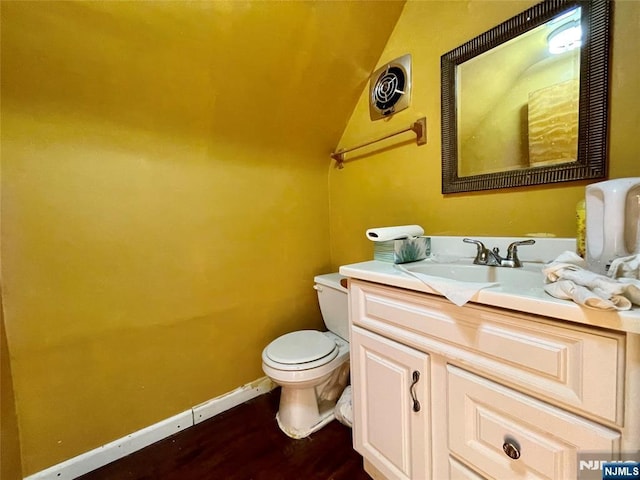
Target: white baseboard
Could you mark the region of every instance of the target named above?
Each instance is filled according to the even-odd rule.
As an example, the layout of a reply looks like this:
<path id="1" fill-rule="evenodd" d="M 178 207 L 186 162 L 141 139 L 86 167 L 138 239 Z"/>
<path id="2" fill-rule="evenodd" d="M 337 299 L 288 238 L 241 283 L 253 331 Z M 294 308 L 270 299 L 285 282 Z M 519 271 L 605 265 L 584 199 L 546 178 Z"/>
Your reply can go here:
<path id="1" fill-rule="evenodd" d="M 193 423 L 197 424 L 256 397 L 272 390 L 276 385 L 267 377 L 263 377 L 251 383 L 238 388 L 228 393 L 193 407 Z"/>
<path id="2" fill-rule="evenodd" d="M 23 480 L 71 480 L 121 458 L 225 411 L 272 390 L 276 386 L 267 376 L 259 379 L 183 412 L 90 451 L 84 453 L 27 477 Z"/>
<path id="3" fill-rule="evenodd" d="M 51 479 L 70 480 L 78 477 L 107 464 L 124 457 L 136 451 L 193 425 L 192 411 L 188 410 L 177 415 L 92 450 L 79 455 L 28 477 L 24 480 L 47 480 Z"/>

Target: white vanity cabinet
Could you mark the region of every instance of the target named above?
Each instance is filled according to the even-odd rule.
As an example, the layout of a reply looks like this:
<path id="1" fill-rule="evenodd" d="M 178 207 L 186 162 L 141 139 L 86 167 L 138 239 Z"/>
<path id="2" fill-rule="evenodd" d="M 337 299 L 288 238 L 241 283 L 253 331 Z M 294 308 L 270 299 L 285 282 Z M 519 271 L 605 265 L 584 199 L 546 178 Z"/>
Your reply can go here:
<path id="1" fill-rule="evenodd" d="M 350 278 L 351 360 L 354 409 L 354 447 L 363 457 L 366 471 L 374 478 L 427 480 L 431 479 L 534 478 L 565 479 L 578 477 L 578 452 L 635 452 L 640 448 L 640 416 L 638 410 L 639 359 L 638 335 L 581 325 L 472 303 L 459 307 L 440 297 Z"/>

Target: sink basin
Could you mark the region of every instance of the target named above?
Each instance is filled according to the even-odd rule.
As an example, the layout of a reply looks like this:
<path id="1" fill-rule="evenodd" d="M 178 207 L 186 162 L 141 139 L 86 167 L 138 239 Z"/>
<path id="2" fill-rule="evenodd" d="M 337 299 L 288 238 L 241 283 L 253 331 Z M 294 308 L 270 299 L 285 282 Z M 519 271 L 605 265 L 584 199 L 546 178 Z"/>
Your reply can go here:
<path id="1" fill-rule="evenodd" d="M 501 287 L 515 287 L 519 289 L 542 287 L 544 283 L 544 277 L 541 271 L 542 264 L 527 264 L 519 268 L 513 268 L 477 265 L 472 264 L 416 262 L 416 263 L 402 265 L 405 269 L 411 272 L 452 280 L 467 282 L 490 282 L 499 283 Z"/>

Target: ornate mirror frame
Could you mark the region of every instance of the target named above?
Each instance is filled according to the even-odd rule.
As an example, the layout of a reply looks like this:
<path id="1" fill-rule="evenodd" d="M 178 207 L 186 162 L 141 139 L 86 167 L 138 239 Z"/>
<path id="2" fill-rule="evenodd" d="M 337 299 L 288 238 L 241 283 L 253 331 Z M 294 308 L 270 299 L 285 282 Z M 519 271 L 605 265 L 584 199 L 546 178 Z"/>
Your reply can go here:
<path id="1" fill-rule="evenodd" d="M 607 174 L 608 94 L 609 68 L 609 52 L 611 5 L 609 0 L 545 0 L 451 51 L 441 56 L 442 144 L 442 194 L 535 185 L 579 180 L 605 178 Z M 552 19 L 559 14 L 580 6 L 582 31 L 586 33 L 580 50 L 578 133 L 577 160 L 572 162 L 460 177 L 458 173 L 458 120 L 456 71 L 459 65 L 512 39 Z"/>

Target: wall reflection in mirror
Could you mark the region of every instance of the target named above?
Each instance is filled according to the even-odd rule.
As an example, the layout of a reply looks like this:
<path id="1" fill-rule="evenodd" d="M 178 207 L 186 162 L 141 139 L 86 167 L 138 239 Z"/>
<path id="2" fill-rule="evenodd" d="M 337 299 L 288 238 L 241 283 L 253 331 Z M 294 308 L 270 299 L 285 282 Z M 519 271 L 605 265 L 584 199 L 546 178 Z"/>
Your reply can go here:
<path id="1" fill-rule="evenodd" d="M 443 193 L 536 184 L 587 178 L 602 178 L 605 174 L 605 151 L 597 152 L 580 147 L 580 140 L 586 138 L 591 131 L 598 133 L 598 140 L 606 140 L 606 89 L 595 92 L 585 80 L 585 75 L 594 75 L 607 87 L 608 39 L 608 9 L 601 0 L 589 2 L 543 2 L 442 57 L 443 95 Z M 607 35 L 596 37 L 591 28 L 606 17 Z M 594 54 L 607 60 L 594 67 Z M 598 116 L 589 106 L 599 101 Z M 590 34 L 588 46 L 584 47 L 586 36 Z"/>
<path id="2" fill-rule="evenodd" d="M 552 35 L 555 29 L 564 29 L 580 18 L 580 8 L 574 8 L 567 16 L 563 15 L 515 38 L 458 66 L 456 75 L 458 96 L 458 149 L 459 153 L 458 176 L 466 176 L 547 164 L 570 162 L 577 160 L 578 88 L 580 66 L 579 41 L 569 42 L 565 48 L 550 48 L 549 41 L 559 37 Z"/>

